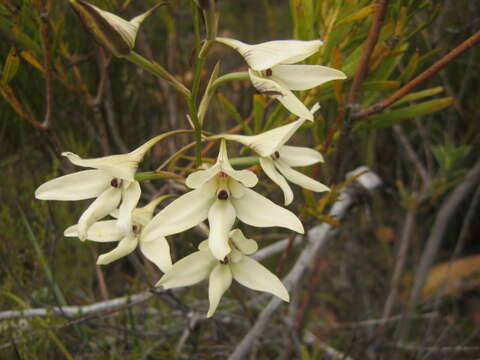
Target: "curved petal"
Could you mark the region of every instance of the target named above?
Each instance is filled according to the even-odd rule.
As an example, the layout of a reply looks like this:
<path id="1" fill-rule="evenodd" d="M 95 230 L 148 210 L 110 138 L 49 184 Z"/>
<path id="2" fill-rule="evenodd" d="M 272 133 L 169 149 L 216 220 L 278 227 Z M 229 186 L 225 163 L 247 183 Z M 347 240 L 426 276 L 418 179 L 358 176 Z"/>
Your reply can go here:
<path id="1" fill-rule="evenodd" d="M 208 277 L 214 267 L 218 262 L 208 251 L 198 251 L 185 257 L 175 263 L 167 273 L 166 272 L 156 285 L 157 286 L 161 285 L 166 289 L 188 286 L 198 283 Z"/>
<path id="2" fill-rule="evenodd" d="M 277 205 L 268 199 L 250 189 L 246 188 L 245 191 L 245 195 L 240 199 L 233 199 L 231 200 L 236 212 L 237 217 L 244 223 L 257 227 L 268 227 L 277 226 L 287 228 L 302 234 L 304 233 L 303 226 L 297 216 L 288 210 Z"/>
<path id="3" fill-rule="evenodd" d="M 286 64 L 295 63 L 303 60 L 318 51 L 323 42 L 319 40 L 304 41 L 298 40 L 283 40 L 271 41 L 254 45 L 249 45 L 237 40 L 218 37 L 217 41 L 233 48 L 241 54 L 251 68 L 258 71 L 267 69 L 279 64 Z"/>
<path id="4" fill-rule="evenodd" d="M 221 137 L 233 141 L 239 142 L 251 148 L 261 156 L 267 157 L 273 154 L 281 148 L 293 135 L 306 120 L 307 119 L 299 119 L 290 123 L 267 131 L 260 134 L 251 136 L 231 134 L 223 134 L 212 137 Z M 313 114 L 321 107 L 316 102 L 309 111 Z"/>
<path id="5" fill-rule="evenodd" d="M 220 165 L 218 163 L 205 170 L 199 170 L 190 174 L 186 179 L 186 186 L 193 189 L 197 189 L 211 179 L 221 171 Z"/>
<path id="6" fill-rule="evenodd" d="M 109 187 L 112 176 L 105 172 L 100 170 L 85 170 L 56 178 L 41 185 L 35 190 L 35 198 L 43 200 L 59 200 L 63 201 L 72 200 L 82 200 L 97 197 Z"/>
<path id="7" fill-rule="evenodd" d="M 124 236 L 123 232 L 116 226 L 116 220 L 105 220 L 96 222 L 89 227 L 86 238 L 88 240 L 98 242 L 109 242 L 120 241 Z M 71 226 L 64 231 L 64 236 L 69 237 L 78 237 L 78 224 Z"/>
<path id="8" fill-rule="evenodd" d="M 140 198 L 141 194 L 141 190 L 140 185 L 137 181 L 133 181 L 135 182 L 130 183 L 126 188 L 122 189 L 122 200 L 121 204 L 119 208 L 119 213 L 117 222 L 117 226 L 122 230 L 125 235 L 128 235 L 132 230 L 132 213 L 136 207 Z"/>
<path id="9" fill-rule="evenodd" d="M 140 244 L 140 249 L 144 256 L 149 260 L 155 264 L 161 271 L 165 273 L 171 269 L 172 263 L 168 241 L 164 237 L 160 237 L 152 241 L 147 242 L 141 241 Z"/>
<path id="10" fill-rule="evenodd" d="M 248 170 L 237 170 L 233 169 L 229 161 L 225 139 L 221 139 L 219 154 L 217 160 L 217 164 L 220 164 L 221 170 L 234 179 L 238 181 L 244 185 L 248 187 L 252 187 L 256 185 L 258 181 L 257 176 L 252 172 Z"/>
<path id="11" fill-rule="evenodd" d="M 294 197 L 293 192 L 291 188 L 288 183 L 283 176 L 279 174 L 275 168 L 273 159 L 268 158 L 260 157 L 260 164 L 266 175 L 275 183 L 280 187 L 283 192 L 284 196 L 284 204 L 287 206 L 292 202 Z"/>
<path id="12" fill-rule="evenodd" d="M 346 79 L 346 75 L 341 71 L 329 67 L 318 65 L 279 65 L 272 68 L 272 78 L 281 80 L 290 90 L 305 90 L 313 88 L 332 80 Z"/>
<path id="13" fill-rule="evenodd" d="M 110 187 L 95 200 L 86 210 L 81 216 L 78 222 L 78 235 L 80 240 L 84 241 L 87 236 L 87 232 L 91 225 L 107 215 L 118 206 L 121 198 L 121 190 L 117 188 Z"/>
<path id="14" fill-rule="evenodd" d="M 210 227 L 209 240 L 209 247 L 212 253 L 217 259 L 222 260 L 230 253 L 231 249 L 228 243 L 229 235 L 231 229 L 235 223 L 236 215 L 234 208 L 229 200 L 217 200 L 212 205 L 208 213 L 208 218 Z"/>
<path id="15" fill-rule="evenodd" d="M 276 276 L 265 267 L 256 261 L 245 255 L 239 263 L 231 263 L 230 266 L 234 279 L 244 286 L 255 290 L 267 292 L 272 294 L 287 302 L 289 301 L 289 295 L 287 290 L 278 277 Z"/>
<path id="16" fill-rule="evenodd" d="M 65 152 L 61 154 L 66 157 L 74 164 L 78 166 L 96 168 L 105 171 L 112 177 L 116 177 L 130 181 L 134 181 L 134 175 L 137 169 L 139 161 L 134 157 L 133 157 L 128 154 L 114 155 L 97 158 L 83 159 L 79 156 L 70 152 Z"/>
<path id="17" fill-rule="evenodd" d="M 134 251 L 138 243 L 137 237 L 124 237 L 119 243 L 116 248 L 109 252 L 105 254 L 100 255 L 97 260 L 97 265 L 106 265 L 127 255 Z"/>
<path id="18" fill-rule="evenodd" d="M 313 191 L 318 192 L 330 191 L 330 189 L 325 185 L 305 175 L 304 174 L 293 169 L 284 163 L 280 160 L 276 160 L 275 164 L 278 169 L 289 181 L 302 187 L 303 188 Z"/>
<path id="19" fill-rule="evenodd" d="M 228 188 L 230 191 L 231 195 L 235 198 L 239 198 L 243 197 L 244 193 L 245 186 L 243 185 L 239 182 L 232 178 L 229 178 L 227 183 Z"/>
<path id="20" fill-rule="evenodd" d="M 214 200 L 214 196 L 216 189 L 215 183 L 208 182 L 198 189 L 193 190 L 181 196 L 166 207 L 155 216 L 142 231 L 141 237 L 141 241 L 151 241 L 158 238 L 173 234 L 179 233 L 193 227 L 206 219 L 208 215 L 208 211 L 211 205 Z"/>
<path id="21" fill-rule="evenodd" d="M 209 278 L 209 309 L 207 314 L 207 318 L 212 316 L 216 310 L 221 298 L 225 292 L 230 286 L 232 281 L 232 274 L 229 265 L 225 265 L 218 263 L 212 271 Z"/>
<path id="22" fill-rule="evenodd" d="M 305 147 L 289 146 L 284 145 L 278 149 L 279 154 L 279 158 L 286 164 L 293 167 L 302 166 L 307 166 L 312 165 L 316 163 L 324 161 L 323 157 L 321 153 L 313 149 Z"/>
<path id="23" fill-rule="evenodd" d="M 243 233 L 240 229 L 235 229 L 230 232 L 230 237 L 232 240 L 235 246 L 244 254 L 248 255 L 252 254 L 258 250 L 258 245 L 256 241 L 252 239 L 246 238 Z"/>
<path id="24" fill-rule="evenodd" d="M 301 118 L 311 121 L 313 121 L 313 114 L 308 109 L 283 82 L 278 79 L 269 78 L 265 78 L 258 75 L 253 71 L 249 69 L 249 76 L 255 88 L 261 93 L 276 99 L 284 105 L 287 110 Z"/>

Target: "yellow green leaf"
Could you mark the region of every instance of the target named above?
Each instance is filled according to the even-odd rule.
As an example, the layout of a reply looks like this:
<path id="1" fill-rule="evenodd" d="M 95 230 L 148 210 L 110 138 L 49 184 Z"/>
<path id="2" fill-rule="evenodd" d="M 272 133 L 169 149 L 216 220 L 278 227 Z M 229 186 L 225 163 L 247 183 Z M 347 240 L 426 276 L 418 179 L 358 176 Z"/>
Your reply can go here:
<path id="1" fill-rule="evenodd" d="M 375 4 L 371 4 L 359 10 L 353 14 L 346 17 L 341 20 L 337 23 L 336 22 L 335 26 L 339 26 L 354 22 L 360 21 L 364 19 L 374 12 L 375 10 Z"/>
<path id="2" fill-rule="evenodd" d="M 6 59 L 3 69 L 2 77 L 2 81 L 6 84 L 10 82 L 16 74 L 18 70 L 19 66 L 19 58 L 14 47 L 12 47 L 9 52 Z"/>

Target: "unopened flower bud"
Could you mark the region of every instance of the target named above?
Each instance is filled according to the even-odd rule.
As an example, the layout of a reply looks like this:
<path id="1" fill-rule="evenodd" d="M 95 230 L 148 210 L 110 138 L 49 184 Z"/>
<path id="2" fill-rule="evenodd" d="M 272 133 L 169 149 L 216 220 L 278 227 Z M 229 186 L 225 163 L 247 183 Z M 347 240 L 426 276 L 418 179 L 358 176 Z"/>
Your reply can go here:
<path id="1" fill-rule="evenodd" d="M 144 13 L 134 18 L 129 22 L 112 13 L 103 10 L 82 0 L 69 0 L 71 5 L 82 21 L 87 30 L 101 46 L 112 52 L 117 57 L 127 56 L 131 51 L 135 45 L 135 41 L 140 25 L 152 12 L 165 3 L 160 3 Z"/>

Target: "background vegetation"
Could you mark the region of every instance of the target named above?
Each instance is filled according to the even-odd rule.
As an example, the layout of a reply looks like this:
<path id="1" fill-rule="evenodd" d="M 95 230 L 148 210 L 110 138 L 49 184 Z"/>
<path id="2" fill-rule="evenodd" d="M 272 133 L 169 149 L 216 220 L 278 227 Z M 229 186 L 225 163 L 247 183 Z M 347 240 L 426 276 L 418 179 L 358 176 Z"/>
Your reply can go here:
<path id="1" fill-rule="evenodd" d="M 426 358 L 431 359 L 472 359 L 480 353 L 480 317 L 478 219 L 480 191 L 478 185 L 479 122 L 480 52 L 474 47 L 391 106 L 370 116 L 356 117 L 352 115 L 386 98 L 477 31 L 480 20 L 480 4 L 473 0 L 391 0 L 358 95 L 351 97 L 352 80 L 358 71 L 376 9 L 374 0 L 265 0 L 219 1 L 220 34 L 252 43 L 291 38 L 325 40 L 322 50 L 307 61 L 342 69 L 350 79 L 320 87 L 302 95 L 306 103 L 320 101 L 322 108 L 313 126 L 307 126 L 295 140 L 299 144 L 311 144 L 324 153 L 326 163 L 314 169 L 312 174 L 334 188 L 343 184 L 346 172 L 367 164 L 384 181 L 381 189 L 366 199 L 339 224 L 327 215 L 333 197 L 298 191 L 292 210 L 305 215 L 307 228 L 322 220 L 338 226 L 339 233 L 319 255 L 292 295 L 292 305 L 281 307 L 251 354 L 257 359 L 287 358 L 318 359 L 334 357 L 334 349 L 354 359 Z M 0 308 L 4 311 L 67 305 L 85 305 L 146 290 L 162 275 L 138 254 L 101 268 L 94 265 L 97 255 L 110 247 L 102 244 L 85 244 L 63 236 L 63 230 L 77 220 L 85 204 L 37 201 L 33 195 L 35 188 L 46 180 L 73 170 L 58 154 L 65 149 L 89 157 L 129 151 L 160 132 L 188 127 L 185 102 L 166 83 L 120 59 L 108 57 L 88 36 L 66 1 L 3 0 L 0 6 L 0 167 L 2 175 L 0 190 Z M 139 305 L 124 307 L 116 311 L 72 318 L 58 316 L 0 321 L 0 359 L 171 359 L 220 359 L 228 356 L 253 323 L 269 298 L 235 286 L 227 293 L 215 318 L 208 320 L 198 316 L 207 312 L 206 288 L 202 285 L 177 292 L 158 295 Z M 146 21 L 136 43 L 138 52 L 159 62 L 188 87 L 192 86 L 193 33 L 191 0 L 173 0 Z M 256 92 L 249 82 L 237 81 L 220 86 L 205 120 L 205 129 L 219 133 L 241 124 L 254 134 L 292 119 L 284 109 Z M 246 70 L 243 59 L 226 47 L 217 44 L 211 49 L 201 81 L 205 87 L 214 64 L 221 60 L 221 73 Z M 131 19 L 156 1 L 92 0 L 95 5 Z M 144 168 L 153 170 L 178 149 L 193 140 L 187 134 L 156 145 Z M 266 264 L 283 276 L 294 262 L 299 251 L 291 249 L 269 259 Z M 195 230 L 175 237 L 174 257 L 190 252 L 202 238 Z M 181 185 L 168 181 L 145 183 L 145 202 L 155 194 L 182 192 Z M 289 234 L 266 231 L 256 237 L 262 247 Z M 171 171 L 188 171 L 191 159 L 187 156 L 169 165 Z M 278 188 L 263 184 L 271 199 L 282 202 Z M 419 299 L 412 304 L 412 289 L 421 284 Z M 432 238 L 440 240 L 438 248 L 432 248 Z M 214 158 L 215 150 L 203 155 Z M 408 322 L 401 316 L 412 315 Z"/>

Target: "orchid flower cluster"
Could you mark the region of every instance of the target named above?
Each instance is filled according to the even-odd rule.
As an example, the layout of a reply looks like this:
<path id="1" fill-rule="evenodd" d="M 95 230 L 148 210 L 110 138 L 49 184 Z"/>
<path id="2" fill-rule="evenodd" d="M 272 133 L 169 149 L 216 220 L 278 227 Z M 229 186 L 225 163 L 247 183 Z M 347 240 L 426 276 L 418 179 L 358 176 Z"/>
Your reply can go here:
<path id="1" fill-rule="evenodd" d="M 298 129 L 307 121 L 313 122 L 315 112 L 320 108 L 317 103 L 309 110 L 292 91 L 310 89 L 331 80 L 346 79 L 341 71 L 324 66 L 296 64 L 317 52 L 322 44 L 320 40 L 305 41 L 295 40 L 281 40 L 251 45 L 232 39 L 217 37 L 216 41 L 234 49 L 242 55 L 249 66 L 248 75 L 254 87 L 261 93 L 278 101 L 299 119 L 290 123 L 253 136 L 226 134 L 213 135 L 209 139 L 220 143 L 216 164 L 201 167 L 186 178 L 185 184 L 191 190 L 180 196 L 154 215 L 156 208 L 164 197 L 156 198 L 142 208 L 138 206 L 141 194 L 141 187 L 135 176 L 138 167 L 145 155 L 163 136 L 154 137 L 130 153 L 90 159 L 84 159 L 70 152 L 62 153 L 72 164 L 89 169 L 52 179 L 40 186 L 35 193 L 36 199 L 72 201 L 95 198 L 75 224 L 65 230 L 65 236 L 98 242 L 117 242 L 116 248 L 98 257 L 97 264 L 106 265 L 133 252 L 138 246 L 143 255 L 164 273 L 157 285 L 167 289 L 192 285 L 209 277 L 208 293 L 210 305 L 207 316 L 213 315 L 223 295 L 234 280 L 249 288 L 270 293 L 289 302 L 288 291 L 277 276 L 250 256 L 258 249 L 257 241 L 247 237 L 237 226 L 237 220 L 253 227 L 281 227 L 304 234 L 303 224 L 293 212 L 273 202 L 253 189 L 258 183 L 258 176 L 249 169 L 237 170 L 232 167 L 227 152 L 227 141 L 238 142 L 257 153 L 261 169 L 283 192 L 285 207 L 293 202 L 294 195 L 289 182 L 315 192 L 329 191 L 328 187 L 294 169 L 323 162 L 323 156 L 313 148 L 285 145 Z M 128 57 L 133 50 L 138 29 L 143 20 L 152 13 L 153 9 L 129 21 L 98 8 L 82 0 L 69 0 L 90 33 L 98 43 L 118 57 Z M 208 238 L 199 244 L 197 251 L 173 263 L 166 237 L 183 232 L 208 220 L 209 228 Z"/>

